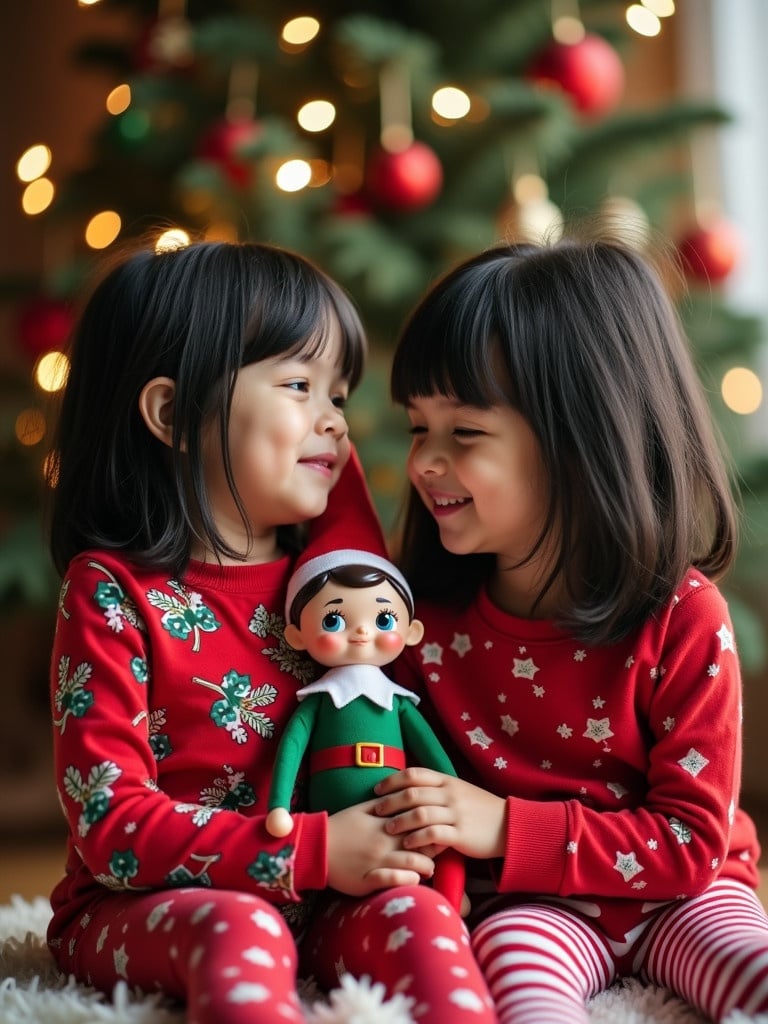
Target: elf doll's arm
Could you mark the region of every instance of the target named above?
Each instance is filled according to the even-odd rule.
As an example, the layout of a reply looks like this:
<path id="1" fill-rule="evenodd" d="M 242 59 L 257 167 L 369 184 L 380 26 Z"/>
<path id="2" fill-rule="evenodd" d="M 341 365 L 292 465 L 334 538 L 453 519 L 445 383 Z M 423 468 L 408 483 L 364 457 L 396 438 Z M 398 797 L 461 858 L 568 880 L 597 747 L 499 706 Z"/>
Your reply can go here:
<path id="1" fill-rule="evenodd" d="M 270 835 L 280 838 L 287 835 L 293 830 L 293 821 L 289 811 L 292 796 L 301 762 L 309 746 L 317 715 L 319 695 L 311 695 L 301 702 L 290 718 L 280 740 L 275 758 L 268 803 L 269 812 L 266 819 L 266 828 Z"/>

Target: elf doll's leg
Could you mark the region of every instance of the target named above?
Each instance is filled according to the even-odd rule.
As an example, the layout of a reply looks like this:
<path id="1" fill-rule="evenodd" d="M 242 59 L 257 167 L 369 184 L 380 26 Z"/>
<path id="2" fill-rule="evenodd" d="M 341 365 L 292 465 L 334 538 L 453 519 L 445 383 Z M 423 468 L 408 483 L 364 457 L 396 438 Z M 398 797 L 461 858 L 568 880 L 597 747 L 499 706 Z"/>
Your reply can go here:
<path id="1" fill-rule="evenodd" d="M 186 1005 L 188 1024 L 252 1024 L 257 1017 L 261 1024 L 289 1024 L 303 1020 L 295 990 L 297 959 L 295 943 L 282 917 L 273 906 L 250 894 L 197 888 L 133 894 L 112 894 L 73 924 L 62 942 L 51 945 L 59 968 L 108 993 L 121 979 L 147 993 L 159 992 Z"/>
<path id="2" fill-rule="evenodd" d="M 422 1024 L 460 1024 L 463 1020 L 475 1024 L 496 1024 L 497 1019 L 486 984 L 471 951 L 467 929 L 459 916 L 442 895 L 425 885 L 387 889 L 361 900 L 331 893 L 321 901 L 302 945 L 302 974 L 311 976 L 327 991 L 337 986 L 341 976 L 346 972 L 358 978 L 365 975 L 384 985 L 389 997 L 398 992 L 412 1000 L 411 1013 Z"/>

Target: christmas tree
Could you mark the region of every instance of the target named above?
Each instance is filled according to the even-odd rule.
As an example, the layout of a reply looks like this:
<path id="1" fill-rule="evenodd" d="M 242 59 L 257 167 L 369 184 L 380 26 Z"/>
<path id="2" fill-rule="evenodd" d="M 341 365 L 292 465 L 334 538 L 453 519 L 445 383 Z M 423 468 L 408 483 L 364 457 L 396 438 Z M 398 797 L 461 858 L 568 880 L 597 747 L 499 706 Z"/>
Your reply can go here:
<path id="1" fill-rule="evenodd" d="M 132 14 L 123 40 L 92 38 L 74 57 L 83 67 L 109 68 L 115 83 L 86 167 L 59 184 L 53 202 L 45 191 L 45 153 L 29 155 L 29 211 L 69 238 L 65 260 L 19 290 L 19 343 L 35 358 L 59 349 L 70 325 L 71 303 L 100 252 L 149 231 L 158 246 L 182 244 L 185 237 L 270 240 L 313 257 L 353 294 L 368 326 L 374 349 L 367 378 L 351 404 L 351 423 L 385 526 L 391 526 L 403 492 L 404 423 L 387 398 L 388 354 L 404 316 L 427 285 L 453 262 L 501 239 L 539 239 L 591 225 L 643 247 L 670 238 L 669 275 L 725 440 L 735 456 L 747 523 L 740 560 L 727 585 L 745 668 L 758 669 L 764 661 L 765 549 L 755 542 L 765 531 L 766 454 L 746 443 L 743 413 L 751 410 L 747 390 L 760 383 L 750 369 L 763 333 L 756 319 L 730 311 L 721 288 L 739 255 L 731 226 L 722 216 L 710 220 L 694 202 L 691 138 L 726 123 L 729 114 L 715 105 L 678 100 L 634 108 L 624 97 L 625 66 L 646 27 L 633 17 L 659 21 L 647 7 L 610 0 L 525 0 L 316 2 L 300 8 L 280 0 L 101 0 Z M 46 428 L 37 383 L 4 379 L 2 490 L 7 497 L 0 548 L 0 600 L 47 600 L 50 576 L 35 514 Z M 673 271 L 679 261 L 687 279 L 684 289 Z"/>

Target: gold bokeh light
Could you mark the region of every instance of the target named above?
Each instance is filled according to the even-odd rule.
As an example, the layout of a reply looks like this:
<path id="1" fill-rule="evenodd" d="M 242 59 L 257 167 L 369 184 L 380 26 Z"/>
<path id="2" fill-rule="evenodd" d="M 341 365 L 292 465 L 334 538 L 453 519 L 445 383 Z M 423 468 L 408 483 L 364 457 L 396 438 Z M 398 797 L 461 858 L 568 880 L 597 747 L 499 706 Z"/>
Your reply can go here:
<path id="1" fill-rule="evenodd" d="M 190 243 L 190 236 L 184 229 L 178 228 L 173 228 L 165 231 L 157 238 L 154 248 L 156 253 L 168 252 L 187 247 Z"/>
<path id="2" fill-rule="evenodd" d="M 661 22 L 655 13 L 646 6 L 639 4 L 632 4 L 627 9 L 625 13 L 625 18 L 628 26 L 640 35 L 647 37 L 655 37 L 661 32 Z"/>
<path id="3" fill-rule="evenodd" d="M 55 192 L 53 183 L 47 177 L 40 177 L 30 183 L 25 189 L 22 195 L 21 203 L 23 211 L 29 215 L 35 215 L 41 213 L 49 207 L 53 200 Z"/>
<path id="4" fill-rule="evenodd" d="M 304 159 L 292 159 L 283 163 L 278 169 L 275 176 L 275 181 L 279 189 L 286 192 L 296 192 L 302 190 L 310 183 L 312 176 L 312 166 Z"/>
<path id="5" fill-rule="evenodd" d="M 106 98 L 105 105 L 108 113 L 116 116 L 126 111 L 130 105 L 132 96 L 130 87 L 126 82 L 113 88 Z"/>
<path id="6" fill-rule="evenodd" d="M 432 97 L 432 107 L 435 113 L 441 117 L 450 120 L 455 120 L 463 118 L 469 114 L 471 107 L 470 97 L 461 89 L 451 86 L 446 86 L 436 90 Z"/>
<path id="7" fill-rule="evenodd" d="M 86 243 L 91 249 L 101 250 L 112 244 L 118 236 L 122 226 L 121 218 L 115 211 L 105 210 L 93 216 L 86 227 L 85 234 Z"/>
<path id="8" fill-rule="evenodd" d="M 299 16 L 288 21 L 283 27 L 281 35 L 281 42 L 289 48 L 296 48 L 305 46 L 316 37 L 320 29 L 320 22 L 312 16 Z"/>
<path id="9" fill-rule="evenodd" d="M 46 420 L 41 410 L 34 408 L 28 408 L 21 411 L 15 421 L 14 429 L 15 435 L 20 444 L 26 447 L 30 447 L 39 443 L 45 435 L 46 427 Z"/>
<path id="10" fill-rule="evenodd" d="M 335 105 L 326 100 L 319 99 L 308 102 L 301 107 L 297 115 L 297 121 L 304 130 L 312 132 L 320 132 L 326 130 L 334 122 L 336 115 Z"/>
<path id="11" fill-rule="evenodd" d="M 734 412 L 741 415 L 748 415 L 754 413 L 761 406 L 763 398 L 763 389 L 760 379 L 752 370 L 742 367 L 734 367 L 724 375 L 721 385 L 721 393 L 726 406 Z"/>
<path id="12" fill-rule="evenodd" d="M 52 156 L 50 148 L 43 144 L 35 144 L 27 149 L 21 156 L 16 165 L 16 172 L 19 180 L 26 183 L 31 182 L 43 176 L 50 167 Z"/>
<path id="13" fill-rule="evenodd" d="M 36 383 L 44 392 L 53 393 L 59 391 L 65 386 L 69 372 L 69 360 L 63 352 L 53 351 L 45 354 L 36 363 L 33 374 Z"/>

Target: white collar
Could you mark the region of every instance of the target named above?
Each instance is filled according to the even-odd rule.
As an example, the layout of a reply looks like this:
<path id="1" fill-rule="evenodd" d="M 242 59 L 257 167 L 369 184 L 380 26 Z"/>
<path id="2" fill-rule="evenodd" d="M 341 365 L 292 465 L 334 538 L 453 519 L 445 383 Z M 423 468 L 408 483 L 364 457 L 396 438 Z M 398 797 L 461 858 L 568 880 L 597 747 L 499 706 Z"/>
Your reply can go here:
<path id="1" fill-rule="evenodd" d="M 378 666 L 368 665 L 350 665 L 329 669 L 315 682 L 297 691 L 296 697 L 300 700 L 313 693 L 327 692 L 337 708 L 343 707 L 357 698 L 363 696 L 383 708 L 391 711 L 393 704 L 393 695 L 397 694 L 412 700 L 417 705 L 420 697 L 391 680 Z"/>

